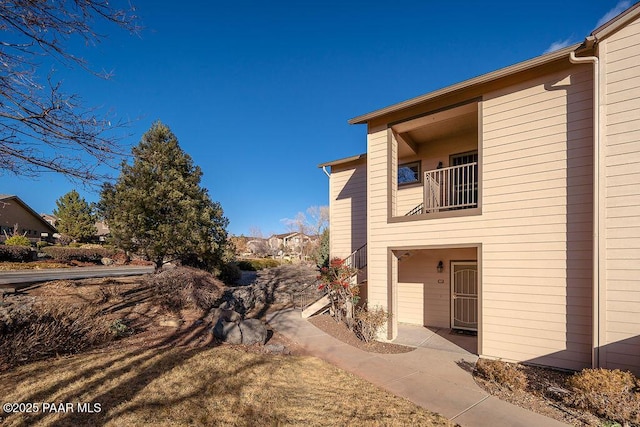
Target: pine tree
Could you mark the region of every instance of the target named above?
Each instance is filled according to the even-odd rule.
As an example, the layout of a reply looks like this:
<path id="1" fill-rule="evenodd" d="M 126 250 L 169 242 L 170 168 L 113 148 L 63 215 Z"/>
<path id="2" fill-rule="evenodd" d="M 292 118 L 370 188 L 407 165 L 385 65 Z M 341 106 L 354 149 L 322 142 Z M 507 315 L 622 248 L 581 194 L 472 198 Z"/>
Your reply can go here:
<path id="1" fill-rule="evenodd" d="M 53 214 L 58 217 L 57 228 L 60 233 L 75 242 L 88 242 L 96 233 L 95 220 L 92 207 L 79 194 L 76 190 L 73 190 L 58 199 L 56 202 L 57 209 L 54 209 Z"/>
<path id="2" fill-rule="evenodd" d="M 211 268 L 217 266 L 223 255 L 227 240 L 226 226 L 228 222 L 219 203 L 211 201 L 206 189 L 200 187 L 201 169 L 193 164 L 192 158 L 180 148 L 177 138 L 166 125 L 156 122 L 143 136 L 138 146 L 133 148 L 133 165 L 123 163 L 121 173 L 115 185 L 107 184 L 103 187 L 100 209 L 108 224 L 115 244 L 123 249 L 140 254 L 153 261 L 158 271 L 166 261 L 178 260 Z"/>

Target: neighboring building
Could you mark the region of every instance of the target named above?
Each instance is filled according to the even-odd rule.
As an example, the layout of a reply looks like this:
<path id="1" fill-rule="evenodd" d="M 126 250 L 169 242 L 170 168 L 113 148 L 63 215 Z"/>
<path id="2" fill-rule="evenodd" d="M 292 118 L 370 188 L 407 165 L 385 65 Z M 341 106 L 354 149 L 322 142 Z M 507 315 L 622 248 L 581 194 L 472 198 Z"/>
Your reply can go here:
<path id="1" fill-rule="evenodd" d="M 299 256 L 308 255 L 306 252 L 312 245 L 318 242 L 318 236 L 311 236 L 298 232 L 289 232 L 291 233 L 275 234 L 269 237 L 268 242 L 270 249 L 276 254 L 280 256 L 289 255 L 295 255 Z"/>
<path id="2" fill-rule="evenodd" d="M 267 239 L 256 237 L 246 241 L 246 247 L 248 255 L 252 255 L 262 257 L 264 257 L 273 254 L 269 246 L 269 243 Z"/>
<path id="3" fill-rule="evenodd" d="M 105 221 L 98 221 L 95 223 L 96 231 L 96 235 L 95 233 L 96 238 L 99 242 L 104 243 L 109 235 L 110 231 L 108 225 Z"/>
<path id="4" fill-rule="evenodd" d="M 54 227 L 57 227 L 57 223 L 59 219 L 57 216 L 50 214 L 42 213 L 41 216 L 44 220 Z"/>
<path id="5" fill-rule="evenodd" d="M 39 215 L 17 196 L 0 194 L 0 243 L 5 241 L 7 236 L 13 235 L 17 224 L 18 228 L 17 233 L 26 237 L 33 242 L 37 242 L 43 240 L 52 240 L 56 230 L 53 226 Z"/>
<path id="6" fill-rule="evenodd" d="M 589 366 L 628 369 L 640 375 L 640 134 L 640 3 L 597 29 L 583 42 L 350 120 L 367 126 L 367 153 L 319 165 L 330 169 L 331 256 L 346 257 L 360 249 L 368 258 L 367 289 L 369 307 L 382 306 L 390 312 L 386 338 L 395 339 L 398 322 L 477 331 L 477 355 L 578 370 Z"/>

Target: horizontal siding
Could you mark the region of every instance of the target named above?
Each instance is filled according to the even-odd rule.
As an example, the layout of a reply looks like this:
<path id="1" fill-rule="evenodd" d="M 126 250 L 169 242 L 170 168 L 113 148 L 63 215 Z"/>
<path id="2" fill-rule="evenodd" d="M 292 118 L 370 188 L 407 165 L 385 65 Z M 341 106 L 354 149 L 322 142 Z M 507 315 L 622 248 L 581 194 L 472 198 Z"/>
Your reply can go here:
<path id="1" fill-rule="evenodd" d="M 356 166 L 344 168 L 332 168 L 330 183 L 330 249 L 331 257 L 344 258 L 364 244 L 366 240 L 366 164 L 361 163 Z"/>
<path id="2" fill-rule="evenodd" d="M 604 65 L 606 86 L 604 100 L 606 114 L 605 119 L 605 156 L 603 160 L 605 180 L 605 237 L 606 295 L 605 299 L 606 311 L 605 334 L 601 357 L 608 368 L 631 369 L 635 374 L 640 374 L 640 181 L 637 165 L 640 161 L 640 66 L 640 21 L 636 20 L 604 41 Z"/>
<path id="3" fill-rule="evenodd" d="M 482 347 L 484 355 L 575 369 L 590 365 L 591 314 L 592 154 L 591 75 L 589 66 L 573 66 L 569 69 L 486 95 L 482 104 L 482 215 L 393 223 L 387 219 L 387 135 L 385 130 L 369 132 L 370 180 L 368 207 L 369 223 L 369 290 L 376 303 L 386 305 L 388 301 L 388 249 L 396 247 L 446 245 L 482 245 Z M 421 283 L 423 295 L 429 291 L 428 281 L 404 281 L 399 278 L 399 298 L 409 299 L 409 291 L 402 296 L 402 284 Z M 422 309 L 428 313 L 429 304 L 439 300 L 434 296 L 422 300 Z M 410 316 L 415 320 L 418 304 Z M 401 272 L 404 260 L 397 266 Z"/>

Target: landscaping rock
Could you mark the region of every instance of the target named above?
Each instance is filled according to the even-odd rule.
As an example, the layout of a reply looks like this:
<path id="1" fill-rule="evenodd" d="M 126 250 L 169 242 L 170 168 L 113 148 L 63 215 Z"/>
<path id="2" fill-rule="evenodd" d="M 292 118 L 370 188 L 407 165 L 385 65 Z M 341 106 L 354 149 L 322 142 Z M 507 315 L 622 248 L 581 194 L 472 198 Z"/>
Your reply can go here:
<path id="1" fill-rule="evenodd" d="M 260 320 L 256 319 L 250 319 L 239 322 L 239 326 L 242 334 L 242 344 L 249 345 L 259 344 L 262 345 L 266 343 L 268 332 L 266 325 Z"/>
<path id="2" fill-rule="evenodd" d="M 229 321 L 221 316 L 211 331 L 216 338 L 224 342 L 231 344 L 242 344 L 246 345 L 263 344 L 266 342 L 268 331 L 266 325 L 261 321 L 257 319 L 251 319 L 239 321 Z"/>
<path id="3" fill-rule="evenodd" d="M 310 299 L 322 297 L 323 292 L 318 290 L 317 270 L 313 266 L 301 265 L 284 265 L 277 267 L 263 270 L 257 273 L 257 277 L 250 285 L 233 287 L 228 287 L 223 294 L 221 308 L 232 309 L 244 316 L 248 313 L 255 313 L 266 310 L 272 305 L 281 306 L 293 303 L 294 296 L 309 295 Z"/>
<path id="4" fill-rule="evenodd" d="M 230 344 L 243 344 L 243 335 L 239 326 L 237 323 L 227 321 L 221 318 L 218 321 L 214 327 L 211 332 L 213 333 L 216 338 L 221 340 Z"/>
<path id="5" fill-rule="evenodd" d="M 182 322 L 180 319 L 165 319 L 159 321 L 159 326 L 166 327 L 176 327 L 176 328 L 181 326 Z"/>
<path id="6" fill-rule="evenodd" d="M 218 307 L 219 308 L 213 308 L 207 313 L 206 319 L 209 323 L 215 325 L 221 319 L 231 322 L 239 322 L 242 320 L 242 316 L 238 313 L 230 309 Z"/>
<path id="7" fill-rule="evenodd" d="M 268 344 L 264 346 L 264 350 L 266 353 L 275 354 L 290 354 L 289 350 L 282 344 Z"/>

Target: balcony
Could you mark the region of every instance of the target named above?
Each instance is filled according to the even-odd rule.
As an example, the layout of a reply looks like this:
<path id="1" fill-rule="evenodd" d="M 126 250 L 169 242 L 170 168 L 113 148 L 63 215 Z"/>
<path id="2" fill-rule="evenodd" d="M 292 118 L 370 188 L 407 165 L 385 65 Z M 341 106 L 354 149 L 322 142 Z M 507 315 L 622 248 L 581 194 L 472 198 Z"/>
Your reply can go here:
<path id="1" fill-rule="evenodd" d="M 409 216 L 464 209 L 478 208 L 478 161 L 455 166 L 426 171 L 423 177 L 423 202 L 404 215 Z"/>

